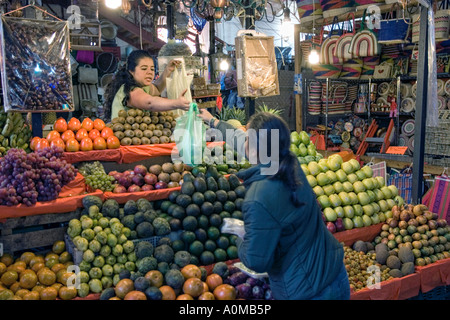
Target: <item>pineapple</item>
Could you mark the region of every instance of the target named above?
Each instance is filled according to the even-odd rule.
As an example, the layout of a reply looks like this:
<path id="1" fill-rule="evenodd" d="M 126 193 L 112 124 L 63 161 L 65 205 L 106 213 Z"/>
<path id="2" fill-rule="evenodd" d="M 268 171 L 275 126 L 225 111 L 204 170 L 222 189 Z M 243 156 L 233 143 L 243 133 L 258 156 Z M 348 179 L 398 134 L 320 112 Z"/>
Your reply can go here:
<path id="1" fill-rule="evenodd" d="M 219 115 L 218 116 L 220 120 L 228 122 L 236 128 L 238 128 L 245 125 L 246 123 L 246 117 L 245 110 L 234 107 L 231 108 L 227 107 L 223 107 Z"/>
<path id="2" fill-rule="evenodd" d="M 276 108 L 270 108 L 265 104 L 263 104 L 258 107 L 257 112 L 266 112 L 274 114 L 280 116 L 283 111 L 283 110 Z"/>

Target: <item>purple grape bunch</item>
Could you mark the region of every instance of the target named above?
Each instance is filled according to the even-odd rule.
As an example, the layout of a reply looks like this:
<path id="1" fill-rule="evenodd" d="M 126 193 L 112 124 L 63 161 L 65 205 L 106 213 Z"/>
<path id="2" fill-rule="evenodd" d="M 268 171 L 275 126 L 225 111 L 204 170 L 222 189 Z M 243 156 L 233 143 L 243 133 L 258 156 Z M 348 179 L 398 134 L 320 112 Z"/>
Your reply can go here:
<path id="1" fill-rule="evenodd" d="M 28 154 L 23 149 L 10 149 L 4 157 L 0 159 L 0 205 L 14 206 L 22 203 L 28 206 L 34 205 L 37 201 L 48 201 L 56 199 L 63 186 L 64 186 L 74 179 L 77 173 L 77 169 L 72 165 L 61 159 L 63 152 L 62 148 L 54 147 L 48 147 Z"/>

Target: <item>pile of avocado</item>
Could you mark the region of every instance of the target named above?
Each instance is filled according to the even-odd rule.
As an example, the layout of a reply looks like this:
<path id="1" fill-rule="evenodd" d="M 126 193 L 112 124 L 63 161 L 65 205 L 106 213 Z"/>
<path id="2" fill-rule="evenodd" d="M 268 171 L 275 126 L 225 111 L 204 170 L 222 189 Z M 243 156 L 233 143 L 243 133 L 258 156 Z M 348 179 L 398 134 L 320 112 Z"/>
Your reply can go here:
<path id="1" fill-rule="evenodd" d="M 224 218 L 228 217 L 242 220 L 243 216 L 241 211 L 246 191 L 244 186 L 234 173 L 226 177 L 220 173 L 215 166 L 209 166 L 205 172 L 193 171 L 184 175 L 181 190 L 172 192 L 167 200 L 160 201 L 159 206 L 161 212 L 166 213 L 172 217 L 169 221 L 172 231 L 180 231 L 180 239 L 173 241 L 172 245 L 175 252 L 185 250 L 191 254 L 194 264 L 201 265 L 208 265 L 220 261 L 224 261 L 237 258 L 236 237 L 235 235 L 221 233 L 220 229 Z"/>

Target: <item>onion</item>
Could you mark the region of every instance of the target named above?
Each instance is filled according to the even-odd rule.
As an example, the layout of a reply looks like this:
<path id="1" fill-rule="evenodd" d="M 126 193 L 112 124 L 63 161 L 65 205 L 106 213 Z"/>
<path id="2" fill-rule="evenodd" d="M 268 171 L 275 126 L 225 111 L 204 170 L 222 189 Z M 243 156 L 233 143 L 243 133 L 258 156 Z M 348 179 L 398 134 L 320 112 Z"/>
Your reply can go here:
<path id="1" fill-rule="evenodd" d="M 167 188 L 167 183 L 162 181 L 160 181 L 155 184 L 155 189 L 163 189 Z"/>
<path id="2" fill-rule="evenodd" d="M 151 173 L 147 173 L 144 177 L 144 180 L 146 184 L 152 185 L 157 184 L 155 183 L 159 180 L 157 180 L 157 176 L 155 174 Z"/>
<path id="3" fill-rule="evenodd" d="M 332 233 L 335 233 L 336 231 L 336 227 L 333 222 L 327 222 L 326 226 L 328 230 Z"/>
<path id="4" fill-rule="evenodd" d="M 117 178 L 118 183 L 128 189 L 132 184 L 132 178 L 124 174 L 118 179 Z"/>
<path id="5" fill-rule="evenodd" d="M 136 165 L 134 168 L 134 172 L 136 175 L 141 174 L 139 175 L 145 176 L 147 172 L 147 168 L 143 165 Z"/>
<path id="6" fill-rule="evenodd" d="M 153 185 L 149 184 L 145 184 L 141 187 L 141 191 L 150 191 L 155 189 Z"/>
<path id="7" fill-rule="evenodd" d="M 141 191 L 141 188 L 137 185 L 132 185 L 126 190 L 129 192 L 137 192 Z"/>
<path id="8" fill-rule="evenodd" d="M 125 193 L 127 192 L 127 188 L 126 188 L 122 185 L 115 185 L 117 186 L 113 189 L 113 193 Z"/>
<path id="9" fill-rule="evenodd" d="M 132 178 L 132 183 L 140 187 L 144 185 L 145 183 L 144 177 L 140 174 L 135 174 Z"/>

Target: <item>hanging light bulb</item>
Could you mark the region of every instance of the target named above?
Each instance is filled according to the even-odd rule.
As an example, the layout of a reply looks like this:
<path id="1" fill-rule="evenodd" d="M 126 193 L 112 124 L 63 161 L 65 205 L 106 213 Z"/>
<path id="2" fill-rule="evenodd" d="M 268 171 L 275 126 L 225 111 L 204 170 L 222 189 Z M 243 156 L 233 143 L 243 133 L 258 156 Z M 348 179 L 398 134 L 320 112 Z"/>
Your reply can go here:
<path id="1" fill-rule="evenodd" d="M 309 63 L 312 64 L 318 64 L 319 62 L 319 55 L 316 49 L 312 49 L 308 57 Z"/>
<path id="2" fill-rule="evenodd" d="M 121 8 L 122 12 L 126 15 L 128 15 L 131 9 L 131 5 L 129 1 L 130 0 L 122 0 L 122 4 Z"/>
<path id="3" fill-rule="evenodd" d="M 220 63 L 219 67 L 221 71 L 227 71 L 229 68 L 229 64 L 227 60 L 225 59 L 223 59 Z"/>
<path id="4" fill-rule="evenodd" d="M 122 4 L 122 0 L 105 0 L 105 3 L 106 7 L 110 8 L 111 9 L 115 9 L 119 8 Z"/>

